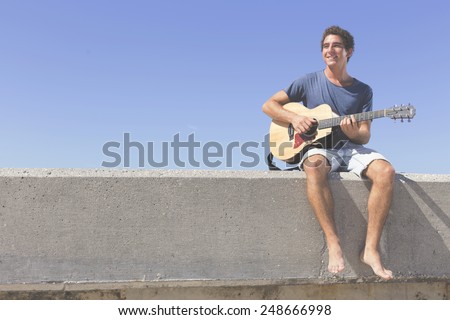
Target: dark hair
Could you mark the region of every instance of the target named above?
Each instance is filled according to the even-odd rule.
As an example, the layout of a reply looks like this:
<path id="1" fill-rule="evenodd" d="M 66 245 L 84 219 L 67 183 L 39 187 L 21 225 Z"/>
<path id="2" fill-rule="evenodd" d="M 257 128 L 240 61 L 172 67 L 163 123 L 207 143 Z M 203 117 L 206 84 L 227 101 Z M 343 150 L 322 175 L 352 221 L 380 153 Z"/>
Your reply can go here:
<path id="1" fill-rule="evenodd" d="M 323 48 L 323 43 L 325 39 L 328 35 L 336 35 L 340 36 L 343 42 L 344 47 L 346 50 L 353 49 L 354 52 L 354 47 L 355 45 L 353 36 L 346 30 L 338 26 L 329 26 L 324 32 L 322 37 L 321 46 L 321 51 Z M 348 61 L 350 58 L 349 56 Z"/>

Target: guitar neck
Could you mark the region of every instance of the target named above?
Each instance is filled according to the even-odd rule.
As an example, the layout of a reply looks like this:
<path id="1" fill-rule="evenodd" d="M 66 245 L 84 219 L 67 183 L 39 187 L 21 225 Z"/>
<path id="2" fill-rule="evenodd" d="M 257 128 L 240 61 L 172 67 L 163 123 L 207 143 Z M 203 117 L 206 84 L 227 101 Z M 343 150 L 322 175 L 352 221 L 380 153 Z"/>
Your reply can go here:
<path id="1" fill-rule="evenodd" d="M 372 111 L 355 114 L 352 115 L 354 115 L 357 122 L 375 119 L 377 118 L 381 118 L 386 116 L 386 110 L 375 110 L 377 111 Z M 331 128 L 329 127 L 339 126 L 341 121 L 350 116 L 346 115 L 348 116 L 342 116 L 331 118 L 320 120 L 319 119 L 318 129 Z"/>

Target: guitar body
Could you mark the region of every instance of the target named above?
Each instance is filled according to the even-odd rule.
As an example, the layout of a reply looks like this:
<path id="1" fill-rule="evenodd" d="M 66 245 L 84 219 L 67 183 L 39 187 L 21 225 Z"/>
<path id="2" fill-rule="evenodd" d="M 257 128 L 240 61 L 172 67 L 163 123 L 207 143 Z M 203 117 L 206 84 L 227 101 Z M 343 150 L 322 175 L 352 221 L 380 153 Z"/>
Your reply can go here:
<path id="1" fill-rule="evenodd" d="M 297 155 L 302 151 L 304 147 L 331 134 L 332 128 L 317 129 L 317 131 L 306 134 L 300 134 L 292 131 L 292 126 L 288 123 L 273 120 L 271 124 L 270 129 L 270 149 L 273 155 L 277 158 L 285 161 L 289 163 L 298 162 L 294 160 L 296 155 Z M 309 109 L 299 103 L 287 103 L 283 108 L 294 113 L 320 120 L 338 117 L 335 113 L 333 113 L 330 106 L 326 104 L 320 105 L 313 109 Z"/>

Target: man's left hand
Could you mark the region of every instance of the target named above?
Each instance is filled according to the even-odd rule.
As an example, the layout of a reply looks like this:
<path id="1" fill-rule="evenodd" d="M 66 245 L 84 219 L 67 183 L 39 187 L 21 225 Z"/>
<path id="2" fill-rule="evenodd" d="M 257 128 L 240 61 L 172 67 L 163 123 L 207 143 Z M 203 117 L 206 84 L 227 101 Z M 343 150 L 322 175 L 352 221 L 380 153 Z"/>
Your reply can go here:
<path id="1" fill-rule="evenodd" d="M 358 137 L 359 133 L 360 125 L 356 120 L 354 115 L 353 115 L 345 117 L 342 121 L 341 120 L 340 126 L 343 132 L 351 139 Z"/>

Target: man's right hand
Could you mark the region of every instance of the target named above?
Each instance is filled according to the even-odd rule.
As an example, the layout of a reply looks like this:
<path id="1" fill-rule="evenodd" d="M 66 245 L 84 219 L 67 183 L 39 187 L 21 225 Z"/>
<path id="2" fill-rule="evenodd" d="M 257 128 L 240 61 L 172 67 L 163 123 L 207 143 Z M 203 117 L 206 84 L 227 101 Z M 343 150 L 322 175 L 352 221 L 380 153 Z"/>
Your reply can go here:
<path id="1" fill-rule="evenodd" d="M 304 133 L 308 132 L 313 126 L 317 124 L 316 120 L 310 117 L 300 115 L 296 115 L 292 120 L 291 123 L 295 131 L 301 134 Z"/>
<path id="2" fill-rule="evenodd" d="M 285 91 L 281 90 L 274 95 L 265 102 L 263 106 L 263 111 L 274 120 L 281 121 L 287 123 L 291 123 L 295 131 L 300 134 L 308 132 L 317 122 L 315 119 L 305 116 L 299 115 L 287 110 L 283 109 L 282 106 L 290 102 L 289 98 Z"/>

